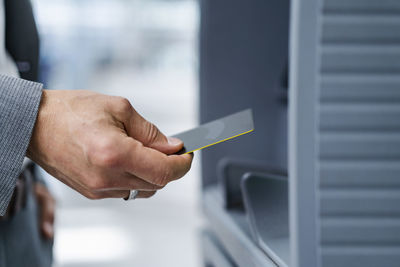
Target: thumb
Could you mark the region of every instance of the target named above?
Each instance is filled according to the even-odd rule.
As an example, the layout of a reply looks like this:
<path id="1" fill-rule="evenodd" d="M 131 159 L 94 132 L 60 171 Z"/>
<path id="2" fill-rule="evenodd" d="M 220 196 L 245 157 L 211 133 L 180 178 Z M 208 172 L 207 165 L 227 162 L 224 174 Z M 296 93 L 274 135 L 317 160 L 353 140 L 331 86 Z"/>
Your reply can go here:
<path id="1" fill-rule="evenodd" d="M 171 137 L 167 137 L 153 124 L 149 122 L 142 117 L 137 113 L 136 116 L 132 116 L 130 126 L 127 130 L 129 136 L 141 142 L 144 146 L 152 148 L 157 150 L 168 155 L 173 154 L 179 151 L 183 148 L 183 142 L 177 138 Z"/>

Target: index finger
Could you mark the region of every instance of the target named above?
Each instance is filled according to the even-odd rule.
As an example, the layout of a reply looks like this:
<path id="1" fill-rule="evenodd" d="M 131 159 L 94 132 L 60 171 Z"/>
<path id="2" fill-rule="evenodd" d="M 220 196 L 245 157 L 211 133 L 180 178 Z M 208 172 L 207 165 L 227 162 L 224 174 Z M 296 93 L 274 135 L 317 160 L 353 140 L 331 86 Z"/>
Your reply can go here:
<path id="1" fill-rule="evenodd" d="M 184 176 L 190 169 L 193 157 L 193 154 L 175 155 L 166 155 L 154 149 L 145 146 L 132 138 L 127 137 L 126 143 L 127 153 L 124 166 L 126 171 L 150 183 L 160 186 L 164 186 L 168 183 Z"/>

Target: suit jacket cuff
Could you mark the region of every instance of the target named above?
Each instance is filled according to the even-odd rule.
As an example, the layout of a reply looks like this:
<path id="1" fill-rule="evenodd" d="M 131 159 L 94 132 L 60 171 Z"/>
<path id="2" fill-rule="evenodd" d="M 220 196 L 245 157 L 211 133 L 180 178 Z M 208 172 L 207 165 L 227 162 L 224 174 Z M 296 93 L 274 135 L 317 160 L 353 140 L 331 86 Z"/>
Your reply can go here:
<path id="1" fill-rule="evenodd" d="M 40 104 L 42 92 L 42 84 L 29 81 L 0 74 L 0 216 L 4 215 L 11 199 L 16 183 L 16 178 L 20 175 L 26 151 L 28 147 Z"/>

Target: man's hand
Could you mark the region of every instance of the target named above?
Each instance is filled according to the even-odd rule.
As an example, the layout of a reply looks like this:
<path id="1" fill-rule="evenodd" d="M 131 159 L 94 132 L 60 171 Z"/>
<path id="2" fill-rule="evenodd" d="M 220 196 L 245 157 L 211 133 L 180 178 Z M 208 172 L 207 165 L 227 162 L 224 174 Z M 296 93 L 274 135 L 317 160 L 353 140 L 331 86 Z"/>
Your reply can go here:
<path id="1" fill-rule="evenodd" d="M 42 235 L 45 239 L 53 239 L 54 235 L 54 224 L 55 204 L 55 200 L 50 193 L 46 187 L 46 186 L 39 182 L 34 183 L 34 192 L 38 203 L 39 211 L 39 223 L 40 231 Z"/>
<path id="2" fill-rule="evenodd" d="M 123 198 L 129 196 L 129 190 L 135 189 L 140 191 L 137 197 L 149 197 L 168 183 L 181 177 L 191 168 L 192 154 L 178 155 L 170 155 L 182 149 L 183 145 L 180 140 L 165 137 L 157 128 L 138 114 L 127 100 L 123 98 L 103 95 L 88 91 L 61 91 L 57 90 L 53 91 L 44 90 L 38 116 L 28 150 L 27 156 L 37 163 L 53 176 L 90 199 L 113 198 Z"/>

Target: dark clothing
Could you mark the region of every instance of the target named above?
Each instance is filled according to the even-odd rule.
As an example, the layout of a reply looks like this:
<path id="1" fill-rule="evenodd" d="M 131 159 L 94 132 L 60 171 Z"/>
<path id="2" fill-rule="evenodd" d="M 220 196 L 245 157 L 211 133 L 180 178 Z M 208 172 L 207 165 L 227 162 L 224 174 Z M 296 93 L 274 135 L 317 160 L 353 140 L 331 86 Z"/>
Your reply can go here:
<path id="1" fill-rule="evenodd" d="M 32 81 L 37 81 L 38 77 L 39 57 L 39 40 L 38 33 L 35 22 L 30 1 L 28 0 L 4 0 L 5 8 L 6 43 L 6 48 L 9 53 L 16 63 L 20 74 L 21 78 Z"/>
<path id="2" fill-rule="evenodd" d="M 39 212 L 36 200 L 33 193 L 33 184 L 35 180 L 35 174 L 31 166 L 21 171 L 25 155 L 36 119 L 41 97 L 42 85 L 34 82 L 38 77 L 39 49 L 39 38 L 29 0 L 3 0 L 5 9 L 5 36 L 6 48 L 9 54 L 16 63 L 21 79 L 0 74 L 0 217 L 7 212 L 7 216 L 0 220 L 0 267 L 50 267 L 52 263 L 52 251 L 53 241 L 43 240 L 39 228 Z"/>

